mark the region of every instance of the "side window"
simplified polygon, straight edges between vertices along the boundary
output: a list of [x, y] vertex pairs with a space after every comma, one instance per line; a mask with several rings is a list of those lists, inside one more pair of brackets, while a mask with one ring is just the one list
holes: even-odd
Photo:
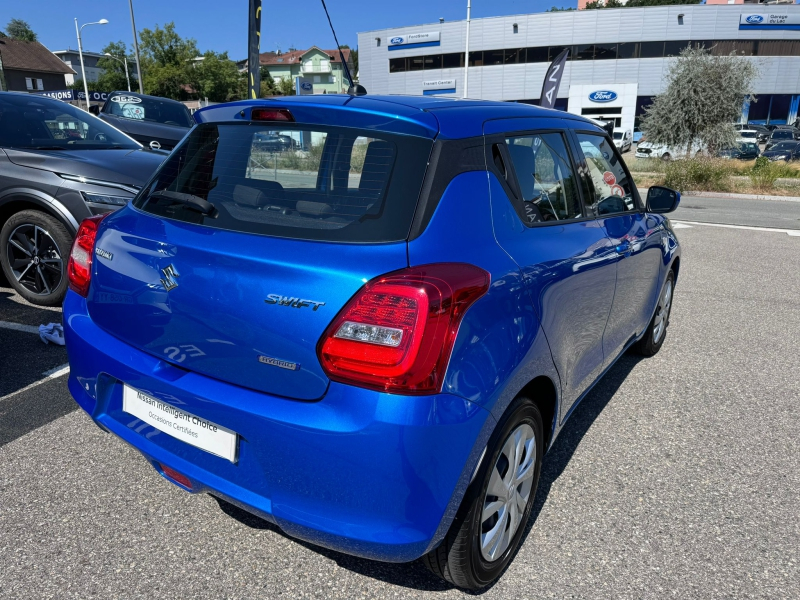
[[506, 143], [525, 207], [525, 212], [530, 222], [570, 220], [584, 216], [576, 184], [576, 179], [570, 162], [566, 144], [563, 135], [559, 133], [543, 133], [507, 138]]
[[580, 133], [577, 136], [585, 160], [590, 181], [593, 189], [586, 191], [591, 203], [590, 209], [598, 216], [628, 212], [637, 210], [632, 190], [632, 185], [627, 176], [614, 146], [604, 136]]

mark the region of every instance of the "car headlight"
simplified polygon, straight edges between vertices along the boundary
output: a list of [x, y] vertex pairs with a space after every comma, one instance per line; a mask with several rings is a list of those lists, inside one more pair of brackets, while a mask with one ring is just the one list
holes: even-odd
[[117, 206], [125, 206], [131, 199], [130, 197], [126, 197], [104, 194], [88, 193], [90, 192], [80, 191], [86, 201], [93, 203]]

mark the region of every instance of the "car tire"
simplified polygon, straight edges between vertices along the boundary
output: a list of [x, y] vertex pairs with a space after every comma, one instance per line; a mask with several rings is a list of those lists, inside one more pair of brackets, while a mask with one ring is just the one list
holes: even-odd
[[[474, 590], [485, 587], [497, 580], [514, 557], [523, 537], [536, 495], [541, 468], [543, 449], [543, 423], [538, 407], [529, 399], [520, 396], [509, 407], [490, 438], [482, 461], [465, 495], [455, 519], [441, 544], [422, 558], [425, 565], [437, 576], [460, 588]], [[491, 491], [510, 492], [511, 501], [500, 495], [492, 495]], [[523, 437], [523, 453], [516, 451]], [[492, 538], [491, 534], [496, 528], [500, 539]], [[520, 474], [529, 476], [519, 480], [515, 477]], [[511, 525], [515, 520], [514, 531], [509, 533]], [[497, 539], [497, 546], [492, 546], [492, 539]], [[520, 502], [524, 500], [524, 509], [520, 510]], [[484, 519], [485, 511], [493, 511]], [[512, 458], [509, 448], [515, 449]]]
[[52, 216], [37, 210], [25, 210], [11, 216], [0, 230], [0, 264], [7, 280], [17, 293], [30, 303], [42, 306], [59, 306], [62, 302], [68, 285], [67, 265], [72, 243], [72, 237], [63, 224]]
[[669, 162], [671, 159], [671, 155], [668, 153], [663, 153], [660, 158], [665, 162]]
[[674, 271], [670, 270], [659, 297], [655, 313], [647, 329], [640, 340], [635, 344], [634, 349], [637, 353], [643, 356], [648, 357], [655, 355], [661, 348], [665, 340], [668, 326], [674, 292]]

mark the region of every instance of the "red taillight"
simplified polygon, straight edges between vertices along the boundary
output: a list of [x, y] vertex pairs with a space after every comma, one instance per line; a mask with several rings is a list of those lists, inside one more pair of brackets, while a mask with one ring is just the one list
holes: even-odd
[[489, 289], [490, 277], [486, 271], [472, 265], [457, 263], [441, 263], [404, 269], [371, 280], [349, 301], [325, 332], [318, 346], [319, 361], [331, 380], [392, 393], [407, 394], [439, 393], [461, 321], [467, 309]]
[[85, 298], [88, 294], [91, 278], [91, 272], [95, 242], [99, 223], [108, 215], [99, 215], [82, 220], [71, 250], [67, 268], [69, 284], [69, 288]]
[[166, 475], [171, 479], [183, 486], [189, 489], [193, 489], [190, 481], [187, 477], [168, 467], [162, 464], [160, 464], [162, 471]]
[[294, 122], [295, 120], [292, 114], [288, 109], [278, 108], [253, 108], [251, 112], [251, 120], [256, 121], [271, 121]]

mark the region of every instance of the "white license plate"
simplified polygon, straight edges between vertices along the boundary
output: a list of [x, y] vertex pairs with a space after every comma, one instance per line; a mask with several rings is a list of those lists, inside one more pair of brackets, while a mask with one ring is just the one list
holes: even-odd
[[237, 461], [237, 434], [231, 430], [181, 410], [124, 384], [123, 395], [123, 411], [136, 417], [157, 429], [177, 439], [233, 462]]

